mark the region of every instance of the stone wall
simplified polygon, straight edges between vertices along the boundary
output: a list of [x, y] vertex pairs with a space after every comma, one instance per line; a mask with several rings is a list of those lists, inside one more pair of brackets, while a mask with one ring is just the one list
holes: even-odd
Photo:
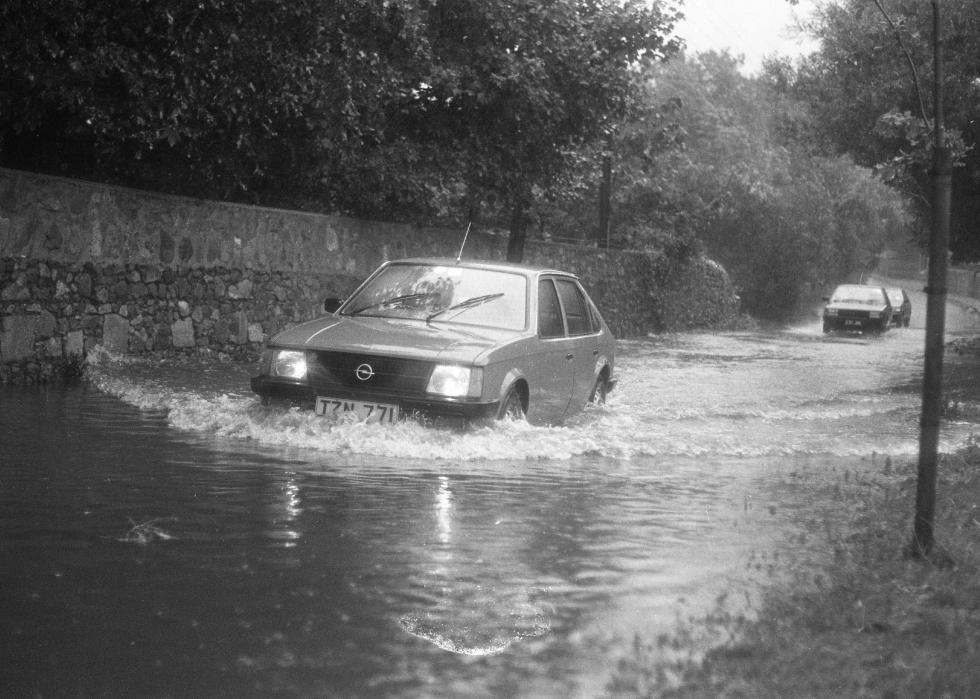
[[[271, 333], [318, 315], [325, 296], [344, 297], [384, 260], [412, 256], [457, 256], [462, 232], [184, 198], [4, 169], [0, 169], [0, 377], [47, 375], [54, 367], [77, 361], [98, 344], [119, 354], [183, 351], [246, 359], [254, 357]], [[578, 273], [618, 337], [639, 336], [651, 332], [731, 324], [738, 304], [724, 270], [705, 260], [665, 270], [646, 254], [531, 241], [524, 260]], [[473, 231], [467, 241], [463, 258], [503, 260], [506, 252], [506, 237]]]

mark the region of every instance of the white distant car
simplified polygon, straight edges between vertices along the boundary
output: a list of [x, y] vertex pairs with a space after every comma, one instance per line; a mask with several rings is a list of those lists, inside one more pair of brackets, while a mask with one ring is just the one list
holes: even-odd
[[832, 331], [855, 331], [881, 333], [888, 329], [892, 321], [892, 306], [884, 289], [880, 287], [854, 284], [838, 285], [830, 297], [825, 297], [826, 305], [823, 312], [823, 332], [828, 333]]
[[280, 332], [267, 343], [259, 375], [251, 379], [251, 387], [267, 403], [277, 399], [313, 408], [317, 414], [331, 416], [354, 412], [360, 420], [387, 423], [412, 415], [451, 418], [467, 423], [485, 419], [518, 418], [541, 424], [557, 424], [591, 401], [602, 402], [614, 385], [615, 338], [575, 275], [544, 267], [444, 259], [409, 259], [384, 263], [345, 302], [329, 298], [325, 304], [328, 315]]

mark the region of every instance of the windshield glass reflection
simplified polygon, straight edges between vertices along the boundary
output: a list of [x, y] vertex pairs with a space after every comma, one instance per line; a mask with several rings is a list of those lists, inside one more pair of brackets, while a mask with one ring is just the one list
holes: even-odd
[[340, 312], [344, 315], [416, 319], [431, 322], [463, 324], [522, 331], [527, 325], [527, 280], [523, 275], [504, 271], [433, 265], [399, 263], [388, 266], [372, 279], [344, 305]]

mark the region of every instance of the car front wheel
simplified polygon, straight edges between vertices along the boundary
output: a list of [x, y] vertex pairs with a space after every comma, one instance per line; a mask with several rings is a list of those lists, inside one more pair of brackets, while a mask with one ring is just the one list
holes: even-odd
[[520, 394], [516, 387], [511, 386], [508, 390], [504, 398], [501, 402], [497, 417], [498, 420], [509, 420], [524, 421], [526, 416], [524, 408]]
[[598, 404], [600, 405], [606, 402], [608, 391], [607, 384], [604, 378], [600, 376], [598, 377], [589, 397], [589, 403]]

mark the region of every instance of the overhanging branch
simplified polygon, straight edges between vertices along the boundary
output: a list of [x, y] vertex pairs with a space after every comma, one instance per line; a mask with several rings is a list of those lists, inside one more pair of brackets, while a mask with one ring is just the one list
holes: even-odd
[[916, 97], [918, 101], [921, 115], [923, 120], [927, 126], [931, 124], [927, 115], [920, 87], [918, 75], [916, 67], [910, 52], [905, 45], [897, 26], [888, 14], [882, 4], [881, 0], [872, 0], [894, 33], [897, 42], [909, 65], [912, 76]]

